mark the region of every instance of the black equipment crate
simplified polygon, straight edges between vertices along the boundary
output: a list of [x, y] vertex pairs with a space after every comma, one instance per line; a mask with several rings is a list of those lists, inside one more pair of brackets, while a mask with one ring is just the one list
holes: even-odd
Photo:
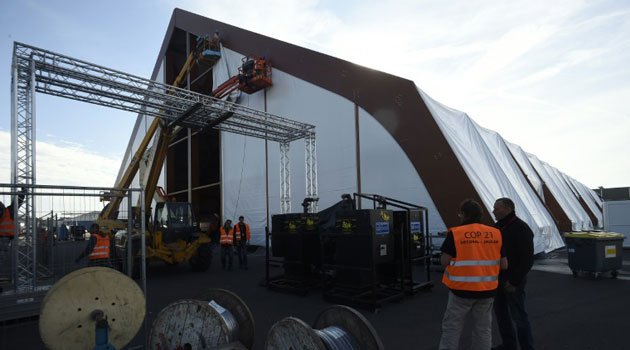
[[[406, 293], [413, 294], [421, 290], [433, 287], [433, 283], [431, 282], [429, 269], [430, 257], [427, 251], [426, 218], [426, 209], [420, 208], [409, 208], [405, 210], [394, 211], [394, 217], [395, 257], [395, 264], [396, 268], [392, 269], [382, 270], [381, 274], [391, 273], [395, 270], [395, 275], [387, 276], [383, 275], [383, 278], [396, 279], [404, 285], [402, 286]], [[427, 273], [425, 281], [421, 282], [415, 279], [413, 271], [416, 266], [425, 267]]]
[[354, 210], [341, 212], [337, 214], [334, 227], [330, 232], [322, 233], [322, 240], [328, 240], [323, 243], [325, 263], [336, 265], [345, 265], [355, 267], [370, 267], [372, 261], [376, 264], [391, 262], [394, 260], [393, 219], [392, 210]]
[[[309, 291], [320, 288], [321, 284], [319, 273], [321, 262], [319, 231], [319, 214], [301, 213], [290, 213], [272, 216], [272, 233], [267, 232], [266, 277], [266, 286], [272, 290], [301, 295], [306, 295]], [[283, 267], [283, 275], [272, 277], [269, 270], [272, 265]], [[271, 249], [268, 248], [271, 242]]]
[[379, 270], [394, 262], [393, 211], [384, 209], [342, 211], [337, 213], [334, 227], [328, 232], [321, 233], [322, 255], [322, 268], [328, 278], [324, 286], [324, 299], [330, 301], [349, 304], [353, 306], [375, 309], [379, 308], [385, 301], [401, 298], [403, 294], [401, 290], [385, 285], [379, 277]]
[[[423, 217], [421, 210], [405, 210], [403, 211], [394, 211], [394, 224], [397, 232], [399, 231], [408, 242], [406, 242], [409, 246], [408, 256], [402, 258], [416, 258], [425, 257], [426, 252]], [[399, 242], [397, 239], [397, 246], [396, 251], [399, 250], [398, 246]], [[409, 220], [409, 227], [407, 224], [407, 220]]]
[[283, 214], [272, 216], [271, 248], [273, 257], [284, 257], [286, 262], [294, 262], [287, 266], [289, 273], [303, 271], [300, 267], [295, 267], [296, 263], [304, 264], [309, 270], [311, 265], [315, 266], [319, 266], [321, 262], [319, 231], [319, 218], [317, 214]]
[[618, 274], [617, 270], [622, 269], [623, 257], [623, 245], [624, 235], [615, 233], [601, 232], [572, 232], [564, 234], [568, 252], [568, 262], [575, 278], [579, 272], [587, 272], [594, 273], [597, 278], [603, 273], [610, 271], [614, 279]]

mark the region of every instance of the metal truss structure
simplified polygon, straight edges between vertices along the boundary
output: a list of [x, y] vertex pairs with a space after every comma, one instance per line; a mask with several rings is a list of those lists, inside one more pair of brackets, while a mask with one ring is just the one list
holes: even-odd
[[[11, 122], [12, 132], [12, 141], [11, 145], [12, 155], [11, 170], [13, 184], [35, 185], [36, 181], [35, 174], [36, 165], [35, 122], [35, 76], [28, 74], [18, 78], [17, 69], [18, 59], [14, 54], [13, 59], [11, 101], [12, 118]], [[37, 240], [35, 201], [35, 195], [26, 195], [22, 204], [14, 215], [17, 218], [22, 218], [21, 223], [23, 227], [15, 225], [14, 237], [18, 237], [19, 230], [22, 229], [25, 233], [23, 241], [15, 241], [21, 243], [18, 249], [18, 244], [14, 244], [13, 266], [16, 290], [22, 290], [32, 287], [37, 276], [36, 255], [35, 247]], [[34, 70], [34, 61], [20, 62], [29, 70]], [[14, 194], [12, 203], [18, 203], [18, 195]]]
[[[16, 42], [14, 46], [12, 69], [12, 184], [36, 185], [35, 150], [35, 92], [62, 97], [160, 118], [170, 123], [176, 122], [185, 127], [202, 130], [207, 127], [243, 135], [279, 142], [281, 157], [281, 209], [283, 213], [290, 211], [289, 143], [304, 138], [306, 142], [306, 196], [317, 197], [317, 168], [315, 152], [315, 126], [292, 120], [184, 89], [161, 83], [31, 46]], [[20, 210], [19, 218], [26, 218], [24, 248], [18, 258], [19, 272], [26, 282], [32, 278], [36, 239], [33, 195], [27, 195], [24, 204]]]
[[290, 143], [284, 142], [280, 144], [280, 172], [281, 186], [280, 191], [281, 213], [287, 213], [291, 211], [291, 196], [290, 173]]
[[[309, 198], [318, 199], [318, 185], [317, 162], [316, 141], [315, 134], [313, 133], [305, 137], [305, 160], [306, 158], [305, 166], [306, 182], [305, 180], [306, 188], [306, 197]], [[310, 212], [318, 212], [318, 200], [316, 200], [310, 208]]]

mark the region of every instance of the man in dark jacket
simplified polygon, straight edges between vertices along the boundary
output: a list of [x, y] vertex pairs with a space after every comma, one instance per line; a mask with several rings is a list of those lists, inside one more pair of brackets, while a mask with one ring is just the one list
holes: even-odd
[[247, 270], [248, 269], [247, 258], [247, 248], [251, 237], [250, 228], [248, 224], [244, 222], [244, 216], [239, 216], [239, 222], [234, 226], [235, 235], [237, 235], [235, 243], [237, 251], [239, 262], [239, 268]]
[[502, 233], [504, 251], [508, 260], [508, 269], [499, 274], [499, 285], [494, 304], [494, 310], [502, 339], [502, 345], [492, 349], [517, 349], [517, 339], [521, 349], [526, 350], [534, 349], [532, 332], [525, 306], [525, 289], [528, 273], [532, 267], [534, 258], [533, 249], [533, 232], [527, 224], [516, 216], [514, 210], [515, 206], [513, 201], [508, 198], [501, 198], [496, 200], [493, 212], [497, 220], [496, 226]]

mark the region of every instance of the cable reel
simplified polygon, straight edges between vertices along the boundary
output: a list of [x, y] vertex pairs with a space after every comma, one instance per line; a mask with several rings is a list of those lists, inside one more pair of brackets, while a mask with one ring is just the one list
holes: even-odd
[[169, 305], [160, 311], [153, 323], [149, 337], [149, 349], [252, 349], [254, 341], [254, 318], [246, 304], [235, 294], [225, 289], [211, 289], [191, 299], [183, 299]]
[[268, 333], [265, 348], [267, 350], [299, 349], [304, 350], [384, 350], [382, 342], [370, 322], [359, 312], [347, 306], [335, 305], [324, 310], [317, 317], [312, 327], [296, 317], [287, 317], [274, 324]]
[[125, 346], [135, 337], [143, 322], [146, 310], [145, 298], [138, 284], [120, 272], [106, 267], [88, 267], [71, 272], [56, 282], [46, 295], [41, 304], [39, 324], [41, 338], [48, 349], [55, 350], [119, 349]]

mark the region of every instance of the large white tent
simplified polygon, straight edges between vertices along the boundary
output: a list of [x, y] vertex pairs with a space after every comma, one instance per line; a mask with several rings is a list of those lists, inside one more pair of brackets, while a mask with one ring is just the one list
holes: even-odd
[[[190, 87], [206, 93], [236, 74], [244, 56], [253, 52], [267, 56], [273, 64], [273, 86], [253, 94], [234, 93], [229, 98], [248, 107], [311, 124], [316, 126], [319, 196], [319, 208], [323, 209], [339, 201], [342, 194], [355, 192], [374, 193], [428, 207], [430, 233], [445, 232], [447, 228], [458, 224], [456, 217], [458, 203], [467, 198], [478, 199], [485, 209], [485, 223], [493, 224], [492, 207], [496, 198], [507, 197], [514, 199], [517, 215], [530, 225], [535, 235], [535, 253], [547, 252], [564, 246], [559, 232], [569, 230], [589, 230], [601, 224], [601, 203], [590, 189], [515, 145], [504, 140], [498, 133], [480, 126], [464, 113], [448, 107], [434, 100], [408, 80], [373, 70], [177, 9], [173, 15], [152, 78], [159, 81], [170, 81], [183, 64], [189, 45], [196, 37], [220, 28], [223, 42], [221, 59], [211, 68], [210, 78], [204, 78], [204, 72], [192, 72], [191, 81], [209, 80], [208, 87]], [[213, 195], [220, 204], [219, 214], [223, 220], [244, 216], [251, 226], [254, 244], [264, 244], [264, 227], [270, 224], [270, 216], [280, 213], [280, 154], [278, 143], [222, 132], [217, 138], [220, 160], [212, 166], [219, 168], [219, 183], [197, 187], [220, 186], [220, 194]], [[301, 211], [300, 204], [305, 194], [304, 141], [293, 141], [290, 152], [292, 207], [294, 212]], [[121, 173], [146, 129], [147, 117], [140, 115], [130, 141], [126, 159], [121, 166]], [[171, 154], [167, 160], [171, 165], [177, 163], [177, 157], [190, 157], [194, 153], [194, 131], [177, 142], [188, 142], [188, 151]], [[184, 191], [195, 201], [195, 188], [189, 182]], [[180, 171], [196, 171], [189, 160], [187, 169], [165, 171], [165, 175]], [[168, 193], [174, 191], [163, 181]], [[588, 212], [599, 221], [594, 224]], [[563, 230], [563, 221], [570, 228]]]

